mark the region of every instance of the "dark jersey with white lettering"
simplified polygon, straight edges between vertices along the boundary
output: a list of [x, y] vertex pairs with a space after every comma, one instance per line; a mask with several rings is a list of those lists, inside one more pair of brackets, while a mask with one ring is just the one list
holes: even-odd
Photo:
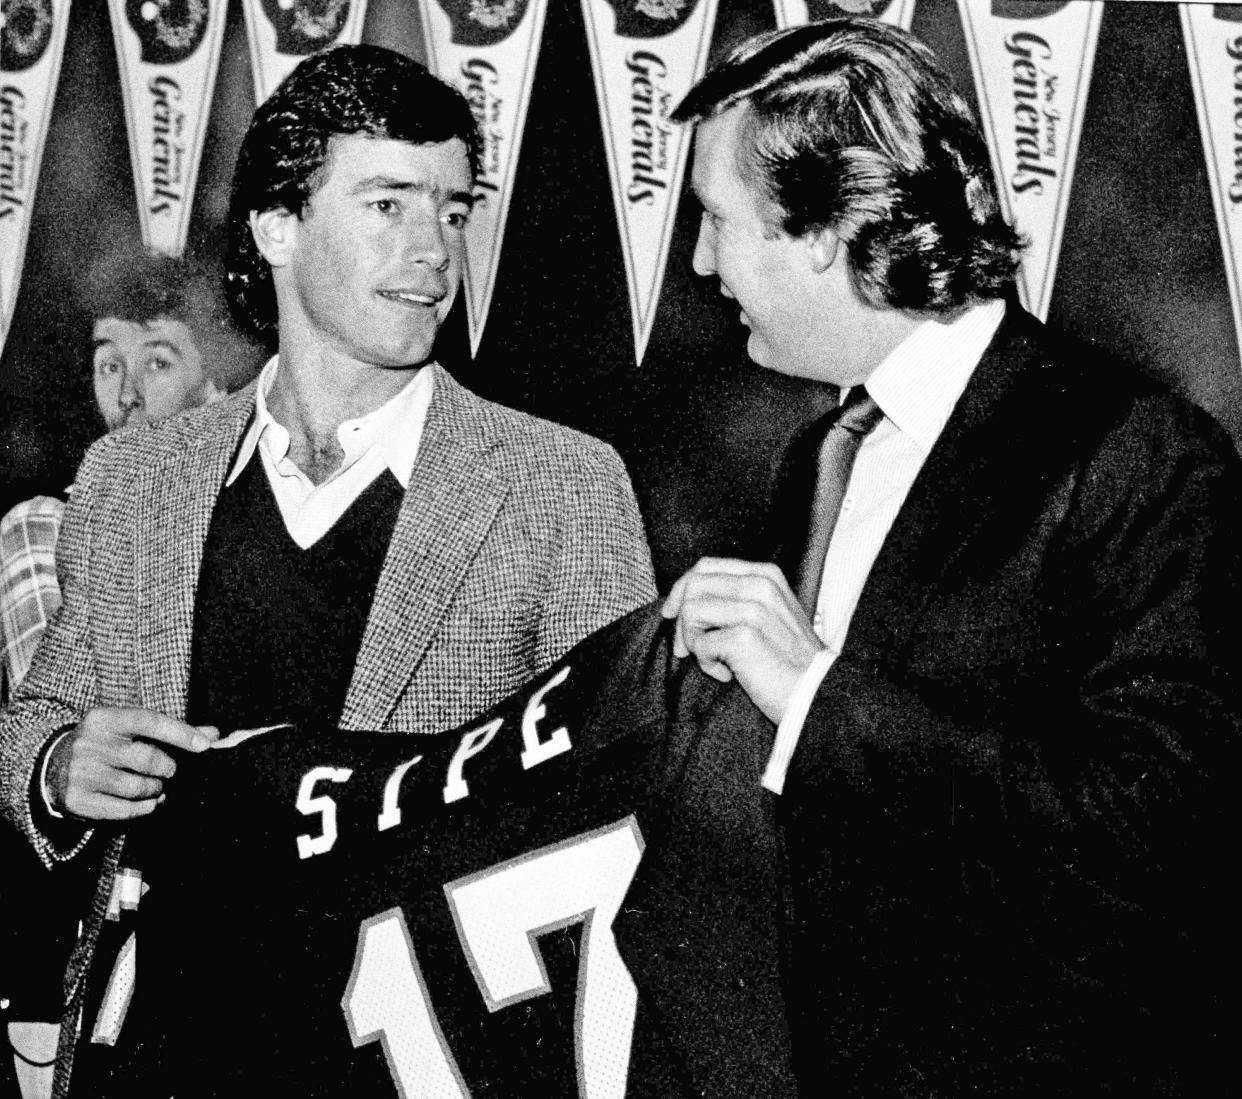
[[89, 981], [70, 1094], [87, 1096], [489, 1096], [782, 1095], [794, 1093], [778, 971], [779, 853], [770, 800], [758, 784], [772, 729], [733, 691], [674, 666], [657, 613], [648, 609], [591, 638], [540, 679], [464, 729], [436, 737], [294, 729], [268, 731], [183, 761], [162, 810], [130, 833], [110, 920], [105, 920]]

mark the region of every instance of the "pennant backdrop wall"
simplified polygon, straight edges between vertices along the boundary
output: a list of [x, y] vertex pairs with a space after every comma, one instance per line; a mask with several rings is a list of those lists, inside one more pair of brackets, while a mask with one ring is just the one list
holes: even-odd
[[228, 0], [202, 0], [177, 6], [129, 0], [109, 0], [143, 242], [154, 250], [180, 256], [185, 245], [203, 143], [218, 68]]
[[623, 252], [631, 306], [636, 360], [641, 363], [653, 328], [690, 142], [689, 132], [668, 122], [668, 115], [704, 70], [715, 22], [717, 0], [582, 0], [600, 117], [611, 176], [611, 186]]
[[337, 43], [355, 44], [359, 41], [365, 16], [367, 0], [243, 0], [256, 102], [262, 102], [303, 57]]
[[70, 0], [30, 0], [5, 4], [3, 10], [4, 26], [0, 54], [0, 348], [6, 336], [15, 307], [47, 133], [60, 74], [70, 12]]
[[1103, 6], [1093, 0], [993, 0], [988, 5], [975, 0], [958, 0], [978, 90], [980, 111], [987, 134], [1004, 211], [1030, 241], [1019, 277], [1019, 290], [1024, 306], [1042, 319], [1046, 319], [1056, 271]]
[[776, 25], [781, 28], [804, 24], [809, 21], [830, 18], [844, 13], [870, 15], [887, 23], [910, 29], [916, 0], [775, 0]]
[[483, 140], [480, 170], [474, 191], [475, 203], [467, 229], [467, 259], [463, 286], [472, 355], [478, 352], [493, 292], [543, 29], [548, 0], [518, 0], [481, 7], [456, 7], [431, 0], [418, 0], [430, 68], [447, 81], [457, 84], [470, 103]]
[[1005, 208], [1030, 239], [1019, 291], [1031, 311], [1169, 378], [1242, 440], [1242, 143], [1234, 105], [1242, 90], [1242, 7], [1119, 0], [172, 0], [0, 0], [0, 466], [3, 508], [38, 486], [62, 486], [101, 427], [92, 404], [82, 303], [88, 274], [97, 261], [144, 245], [219, 264], [233, 161], [253, 108], [300, 59], [333, 43], [363, 41], [392, 47], [422, 61], [466, 92], [485, 139], [464, 286], [437, 353], [464, 382], [484, 395], [578, 427], [613, 441], [629, 463], [665, 582], [703, 553], [754, 553], [780, 448], [826, 397], [811, 386], [760, 371], [747, 361], [736, 312], [690, 267], [700, 211], [685, 185], [691, 138], [667, 114], [708, 62], [755, 32], [850, 11], [909, 27], [935, 49], [983, 120]]
[[1242, 348], [1242, 278], [1238, 269], [1242, 258], [1242, 117], [1238, 111], [1242, 104], [1242, 6], [1183, 4], [1179, 5], [1200, 128], [1232, 302], [1235, 330]]

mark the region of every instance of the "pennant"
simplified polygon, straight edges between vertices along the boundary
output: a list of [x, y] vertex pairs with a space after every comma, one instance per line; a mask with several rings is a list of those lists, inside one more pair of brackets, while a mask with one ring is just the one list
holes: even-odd
[[1103, 6], [1102, 0], [990, 0], [958, 0], [974, 73], [980, 108], [1004, 213], [1030, 241], [1018, 273], [1018, 290], [1024, 306], [1041, 319], [1046, 319], [1054, 281]]
[[61, 70], [71, 0], [5, 0], [0, 28], [0, 351], [4, 346], [16, 303], [44, 145]]
[[466, 231], [465, 295], [472, 356], [478, 352], [491, 303], [547, 7], [547, 0], [419, 0], [430, 70], [462, 91], [471, 105], [482, 139], [479, 170], [474, 189], [475, 203]]
[[255, 85], [256, 104], [261, 104], [303, 58], [330, 46], [340, 44], [357, 44], [360, 40], [367, 0], [242, 0]]
[[883, 22], [909, 30], [913, 16], [915, 0], [775, 0], [776, 24], [781, 29], [817, 20], [850, 15], [871, 16]]
[[641, 364], [653, 327], [691, 139], [690, 128], [670, 124], [667, 117], [704, 70], [715, 21], [717, 0], [582, 0], [600, 115], [610, 169], [613, 196], [623, 250], [632, 314], [636, 361]]
[[108, 0], [120, 73], [135, 187], [143, 241], [147, 247], [175, 256], [184, 251], [204, 140], [221, 53], [228, 0]]
[[1237, 111], [1242, 94], [1242, 5], [1215, 5], [1183, 3], [1180, 11], [1191, 77], [1231, 299], [1238, 347], [1242, 354], [1242, 174], [1242, 122]]

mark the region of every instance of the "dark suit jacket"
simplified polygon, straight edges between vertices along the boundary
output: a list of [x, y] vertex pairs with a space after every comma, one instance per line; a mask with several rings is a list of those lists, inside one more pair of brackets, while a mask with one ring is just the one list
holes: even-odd
[[1012, 307], [917, 479], [869, 576], [841, 655], [823, 682], [803, 732], [780, 808], [791, 873], [788, 991], [804, 1093], [873, 1096], [1204, 1094], [1228, 1028], [1222, 991], [1238, 973], [1227, 896], [1237, 830], [1229, 790], [1239, 775], [1236, 678], [1242, 480], [1233, 447], [1207, 416], [1132, 371], [1063, 348], [1031, 317]]

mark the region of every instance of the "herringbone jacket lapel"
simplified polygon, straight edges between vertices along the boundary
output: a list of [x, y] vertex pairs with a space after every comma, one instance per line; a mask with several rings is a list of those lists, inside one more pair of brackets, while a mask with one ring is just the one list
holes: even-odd
[[185, 713], [190, 666], [195, 593], [207, 533], [214, 505], [254, 406], [252, 387], [220, 408], [221, 420], [146, 467], [139, 478], [135, 509], [134, 544], [138, 651], [147, 655], [138, 662], [140, 706], [179, 717]]
[[[509, 491], [509, 481], [497, 452], [498, 444], [481, 412], [481, 402], [434, 365], [435, 391], [416, 460], [379, 581], [342, 716], [343, 728], [386, 728], [399, 699], [415, 677], [419, 665], [481, 547]], [[469, 680], [473, 670], [463, 667], [462, 676]]]

